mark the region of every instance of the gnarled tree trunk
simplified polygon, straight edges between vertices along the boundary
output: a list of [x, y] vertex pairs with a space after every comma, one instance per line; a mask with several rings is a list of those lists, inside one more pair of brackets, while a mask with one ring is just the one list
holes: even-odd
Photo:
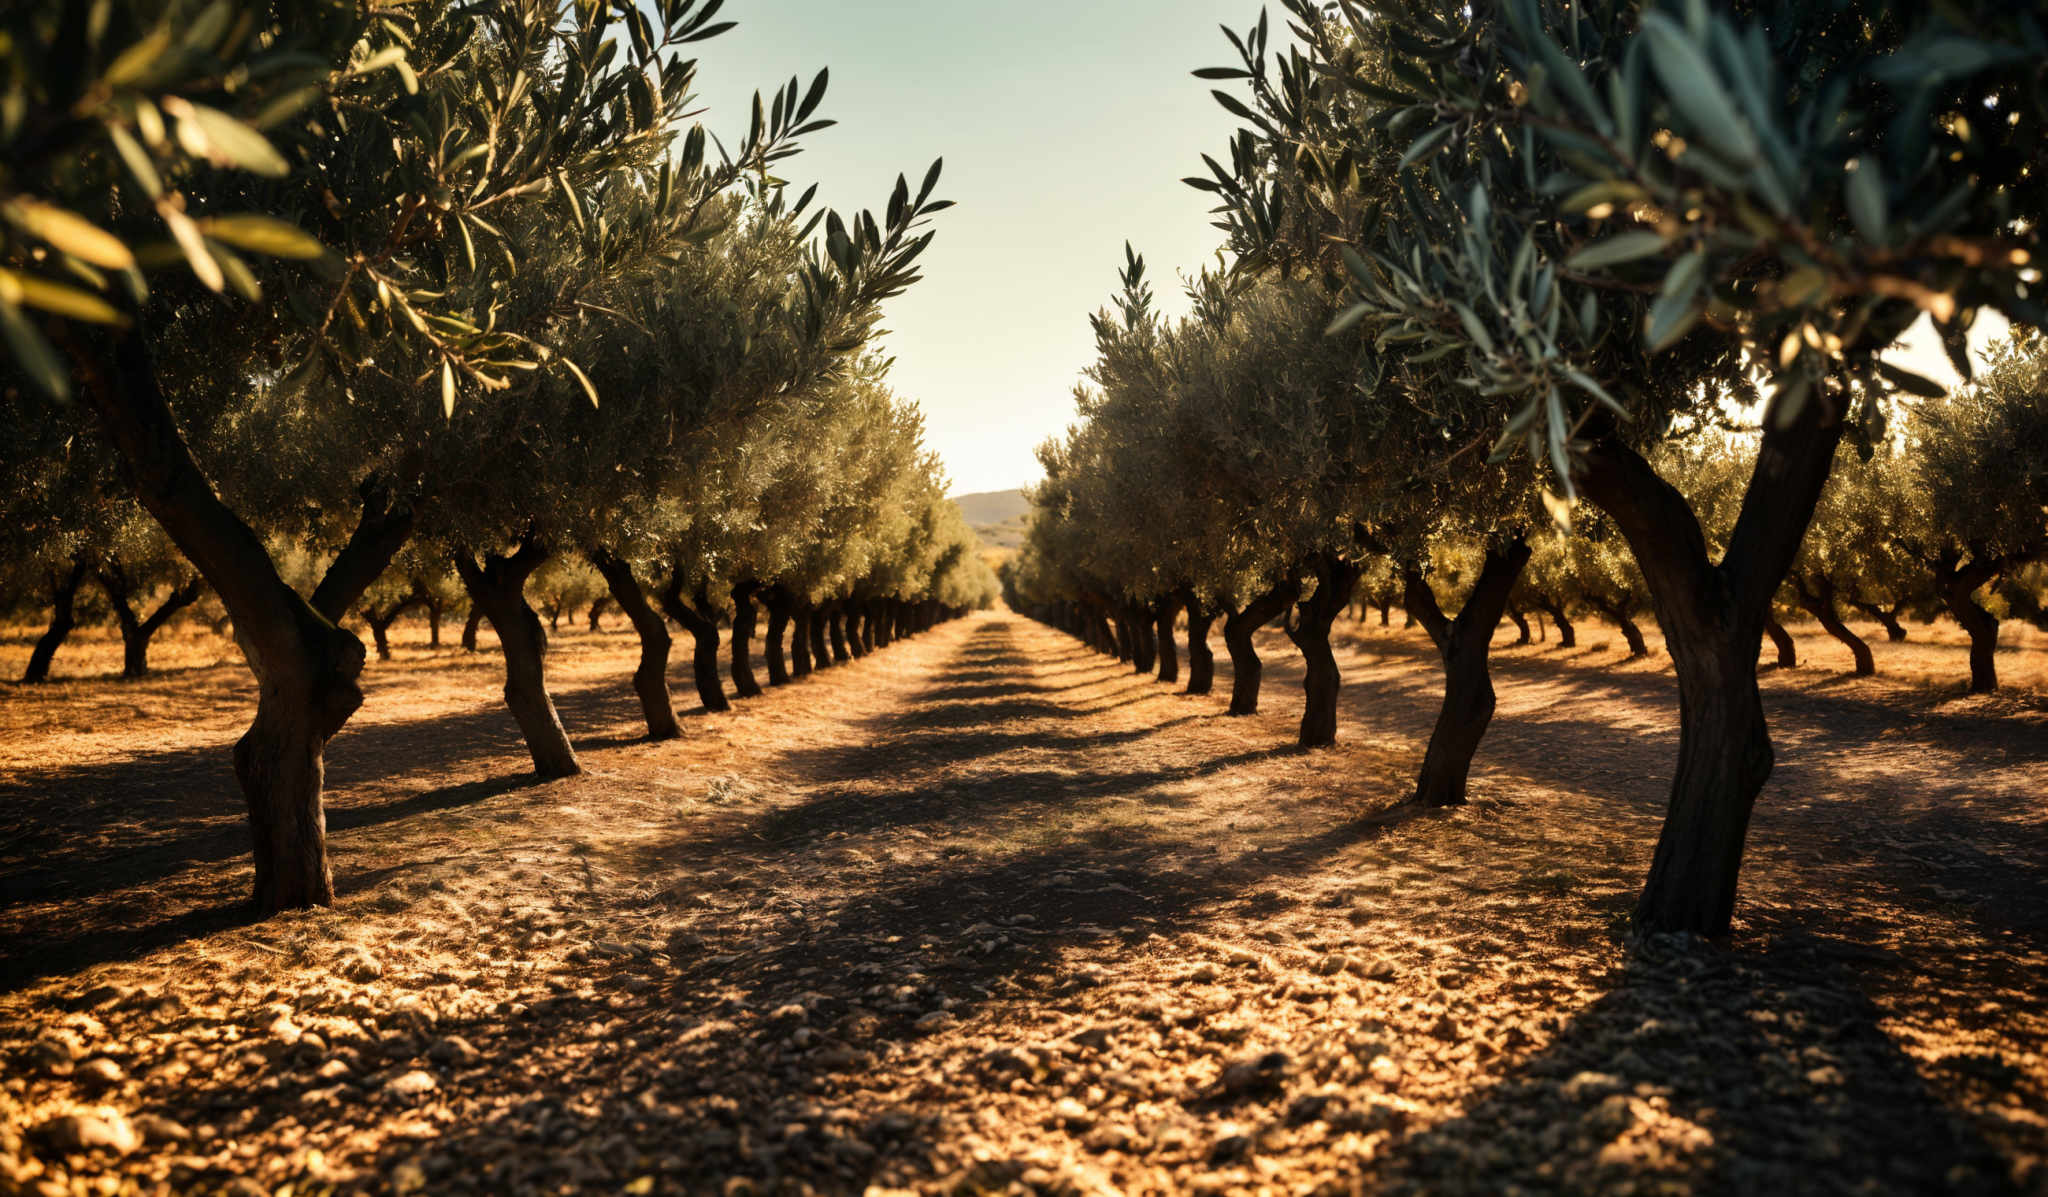
[[1214, 655], [1208, 641], [1215, 619], [1215, 613], [1207, 608], [1192, 591], [1185, 591], [1182, 598], [1187, 614], [1189, 670], [1186, 692], [1191, 695], [1206, 695], [1212, 693], [1214, 677]]
[[1969, 637], [1970, 693], [1994, 693], [1999, 687], [1996, 663], [1999, 620], [1975, 600], [1975, 591], [1996, 579], [2004, 564], [1977, 548], [1965, 564], [1960, 548], [1947, 546], [1933, 563], [1936, 589], [1948, 611]]
[[1518, 647], [1533, 643], [1530, 625], [1524, 614], [1517, 608], [1511, 606], [1506, 609], [1506, 616], [1517, 629], [1517, 637], [1513, 644]]
[[673, 578], [659, 595], [663, 613], [693, 636], [692, 675], [703, 708], [709, 712], [726, 712], [732, 708], [724, 692], [719, 669], [720, 635], [717, 609], [710, 601], [707, 589], [700, 585], [689, 603], [683, 599], [681, 578]]
[[748, 579], [735, 583], [732, 591], [733, 613], [731, 640], [731, 670], [734, 692], [740, 699], [760, 697], [762, 690], [754, 674], [751, 656], [751, 644], [757, 620], [755, 599], [762, 589], [758, 582]]
[[335, 623], [384, 570], [412, 532], [414, 513], [377, 480], [365, 484], [359, 525], [308, 601], [283, 580], [261, 538], [220, 499], [194, 461], [161, 390], [142, 334], [130, 332], [92, 350], [72, 350], [86, 397], [118, 452], [142, 502], [223, 601], [259, 686], [256, 720], [234, 748], [234, 768], [248, 805], [255, 874], [253, 902], [258, 914], [333, 902], [322, 799], [325, 746], [363, 702], [358, 680], [366, 659], [361, 643]]
[[1645, 639], [1638, 625], [1634, 621], [1632, 612], [1627, 606], [1609, 602], [1601, 598], [1587, 597], [1586, 602], [1600, 614], [1614, 624], [1624, 637], [1628, 659], [1642, 659], [1651, 655]]
[[1310, 562], [1318, 583], [1315, 593], [1297, 603], [1297, 617], [1287, 633], [1303, 654], [1306, 667], [1304, 687], [1306, 701], [1298, 742], [1303, 749], [1335, 744], [1341, 677], [1330, 642], [1331, 628], [1348, 604], [1363, 567], [1328, 553], [1317, 553]]
[[769, 615], [766, 629], [764, 653], [768, 670], [770, 686], [784, 686], [791, 680], [785, 647], [795, 601], [783, 587], [776, 585], [765, 592], [764, 599]]
[[481, 609], [472, 603], [466, 617], [460, 641], [462, 650], [467, 653], [475, 653], [479, 651], [478, 636], [484, 616]]
[[1229, 716], [1249, 716], [1257, 713], [1263, 668], [1253, 640], [1254, 634], [1288, 609], [1300, 593], [1299, 581], [1290, 577], [1276, 583], [1237, 612], [1228, 614], [1225, 621], [1224, 636], [1233, 671], [1231, 702], [1227, 711]]
[[22, 680], [26, 684], [37, 684], [47, 681], [54, 656], [76, 625], [76, 598], [88, 573], [88, 564], [83, 557], [74, 560], [68, 569], [61, 572], [52, 570], [48, 576], [52, 614], [49, 624], [34, 646]]
[[835, 658], [828, 640], [831, 606], [827, 605], [812, 607], [808, 624], [809, 646], [814, 669], [821, 671], [836, 665], [843, 657]]
[[791, 661], [790, 666], [790, 678], [799, 679], [809, 676], [813, 671], [811, 635], [812, 631], [813, 609], [807, 600], [793, 604], [789, 628]]
[[1704, 534], [1688, 502], [1627, 445], [1611, 435], [1598, 436], [1578, 460], [1581, 492], [1613, 519], [1629, 543], [1646, 578], [1677, 674], [1681, 716], [1680, 748], [1663, 830], [1634, 920], [1638, 931], [1723, 935], [1730, 929], [1750, 814], [1774, 760], [1755, 674], [1763, 627], [1773, 597], [1790, 569], [1832, 465], [1843, 427], [1830, 397], [1814, 395], [1786, 421], [1768, 420], [1741, 509], [1720, 563], [1710, 563]]
[[1767, 614], [1765, 618], [1764, 629], [1774, 646], [1776, 654], [1775, 666], [1780, 669], [1795, 669], [1798, 663], [1796, 643], [1791, 635], [1774, 616]]
[[[133, 680], [148, 675], [148, 648], [155, 634], [180, 611], [196, 603], [203, 593], [203, 581], [195, 577], [174, 589], [157, 610], [146, 615], [135, 608], [135, 585], [117, 561], [101, 565], [99, 578], [117, 622], [123, 642], [123, 678]], [[388, 648], [382, 654], [388, 658]]]
[[588, 551], [588, 560], [605, 581], [615, 602], [634, 628], [640, 644], [639, 660], [631, 681], [640, 704], [650, 741], [675, 740], [682, 734], [667, 682], [667, 670], [673, 641], [664, 619], [650, 601], [631, 564], [610, 551], [602, 548]]
[[1801, 608], [1813, 616], [1828, 633], [1846, 646], [1851, 651], [1855, 676], [1870, 676], [1875, 674], [1874, 658], [1868, 645], [1841, 620], [1837, 602], [1836, 587], [1832, 579], [1823, 574], [1808, 576], [1796, 574], [1792, 578]]
[[473, 603], [480, 607], [499, 638], [505, 667], [504, 700], [520, 729], [539, 777], [552, 779], [578, 775], [582, 769], [546, 686], [545, 669], [548, 635], [523, 592], [528, 579], [552, 554], [536, 540], [526, 539], [511, 557], [487, 552], [480, 561], [467, 551], [454, 554], [454, 565]]
[[1151, 610], [1157, 659], [1157, 674], [1159, 682], [1171, 685], [1178, 684], [1180, 675], [1178, 655], [1174, 633], [1177, 614], [1182, 604], [1177, 595], [1155, 602]]
[[1478, 579], [1455, 619], [1446, 618], [1426, 580], [1413, 567], [1404, 571], [1407, 609], [1415, 611], [1438, 649], [1445, 676], [1444, 697], [1413, 797], [1424, 806], [1441, 807], [1465, 803], [1471, 765], [1495, 710], [1496, 697], [1490, 678], [1490, 645], [1509, 596], [1531, 552], [1518, 536], [1508, 547], [1488, 550]]

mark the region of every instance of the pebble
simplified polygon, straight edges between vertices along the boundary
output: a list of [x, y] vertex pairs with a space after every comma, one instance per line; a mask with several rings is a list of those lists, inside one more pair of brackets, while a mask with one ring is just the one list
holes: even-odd
[[123, 1069], [113, 1061], [102, 1057], [93, 1059], [77, 1066], [75, 1073], [76, 1079], [93, 1086], [108, 1087], [118, 1085], [127, 1078]]
[[1094, 1120], [1085, 1105], [1076, 1099], [1069, 1097], [1060, 1099], [1053, 1107], [1053, 1115], [1056, 1120], [1072, 1125], [1090, 1125]]
[[133, 1129], [147, 1142], [157, 1144], [181, 1143], [191, 1140], [192, 1134], [186, 1127], [172, 1119], [154, 1114], [141, 1114], [132, 1120]]
[[1562, 1094], [1569, 1101], [1584, 1102], [1607, 1096], [1624, 1088], [1624, 1083], [1614, 1075], [1593, 1071], [1582, 1071], [1566, 1081], [1562, 1088]]
[[87, 1114], [66, 1115], [47, 1122], [40, 1129], [43, 1136], [52, 1147], [60, 1151], [77, 1153], [106, 1150], [119, 1154], [127, 1154], [140, 1146], [141, 1139], [132, 1125], [119, 1114]]
[[1239, 1096], [1278, 1088], [1288, 1073], [1292, 1061], [1285, 1052], [1274, 1051], [1230, 1063], [1223, 1070], [1220, 1083], [1223, 1092], [1228, 1095]]
[[1391, 1058], [1385, 1055], [1380, 1055], [1373, 1058], [1368, 1065], [1368, 1071], [1373, 1080], [1385, 1086], [1393, 1086], [1399, 1082], [1403, 1073], [1401, 1066]]
[[416, 1100], [438, 1088], [438, 1082], [432, 1074], [417, 1069], [400, 1075], [387, 1082], [384, 1087], [386, 1093], [395, 1097], [408, 1100]]
[[429, 1058], [440, 1063], [453, 1066], [468, 1066], [480, 1059], [480, 1051], [462, 1036], [454, 1035], [439, 1040], [430, 1047], [428, 1053]]

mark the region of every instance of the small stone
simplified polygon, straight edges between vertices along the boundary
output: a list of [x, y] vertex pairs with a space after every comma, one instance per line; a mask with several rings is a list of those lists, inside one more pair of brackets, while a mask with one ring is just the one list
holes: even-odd
[[1403, 1074], [1401, 1066], [1389, 1056], [1377, 1055], [1368, 1064], [1368, 1072], [1372, 1079], [1382, 1085], [1391, 1087], [1399, 1082]]
[[142, 1114], [132, 1120], [133, 1129], [147, 1142], [154, 1144], [169, 1144], [186, 1142], [192, 1138], [191, 1132], [181, 1124], [169, 1118], [153, 1114]]
[[334, 1058], [326, 1061], [317, 1069], [315, 1074], [318, 1079], [331, 1081], [336, 1080], [349, 1076], [352, 1071], [348, 1061], [338, 1058]]
[[1182, 982], [1192, 984], [1206, 984], [1216, 982], [1221, 974], [1215, 964], [1206, 962], [1197, 966], [1184, 975]]
[[1386, 980], [1392, 978], [1396, 971], [1394, 966], [1390, 961], [1383, 959], [1378, 959], [1364, 965], [1359, 971], [1364, 978], [1375, 980]]
[[107, 1150], [117, 1154], [127, 1154], [140, 1146], [140, 1137], [128, 1121], [119, 1114], [88, 1114], [65, 1115], [44, 1124], [40, 1129], [41, 1136], [57, 1151], [76, 1153]]
[[221, 1190], [222, 1197], [270, 1197], [270, 1190], [258, 1181], [246, 1176], [238, 1176], [229, 1181]]
[[480, 1051], [462, 1036], [454, 1035], [439, 1040], [430, 1047], [428, 1053], [429, 1058], [445, 1065], [461, 1067], [473, 1064], [480, 1058]]
[[87, 992], [76, 1000], [76, 1008], [82, 1010], [96, 1010], [117, 1004], [133, 996], [135, 992], [131, 987], [109, 984], [97, 987]]
[[77, 1066], [74, 1076], [81, 1082], [98, 1087], [111, 1087], [119, 1084], [126, 1079], [123, 1069], [113, 1061], [102, 1057], [93, 1059]]
[[1118, 1123], [1106, 1123], [1090, 1131], [1083, 1139], [1083, 1145], [1090, 1150], [1100, 1152], [1115, 1150], [1128, 1150], [1138, 1141], [1138, 1137], [1132, 1128]]
[[1057, 1121], [1071, 1125], [1083, 1126], [1090, 1125], [1094, 1121], [1087, 1107], [1075, 1098], [1061, 1098], [1053, 1107], [1053, 1116]]
[[1235, 1134], [1217, 1140], [1212, 1146], [1209, 1158], [1211, 1163], [1221, 1163], [1244, 1158], [1251, 1153], [1254, 1144], [1251, 1136], [1243, 1134]]
[[415, 1070], [397, 1076], [386, 1083], [383, 1090], [389, 1095], [404, 1100], [418, 1100], [438, 1088], [438, 1082], [433, 1075], [424, 1071]]
[[1315, 965], [1315, 972], [1323, 976], [1332, 976], [1352, 968], [1354, 963], [1350, 957], [1341, 953], [1331, 953], [1321, 958]]
[[913, 1025], [919, 1032], [930, 1032], [943, 1028], [955, 1021], [954, 1016], [946, 1011], [941, 1010], [929, 1013], [917, 1019]]
[[280, 1014], [265, 1026], [265, 1034], [287, 1045], [297, 1044], [304, 1032], [291, 1020], [290, 1015]]
[[1224, 1068], [1220, 1082], [1223, 1093], [1232, 1096], [1242, 1096], [1278, 1088], [1288, 1073], [1291, 1061], [1285, 1052], [1273, 1051], [1262, 1055], [1233, 1062]]

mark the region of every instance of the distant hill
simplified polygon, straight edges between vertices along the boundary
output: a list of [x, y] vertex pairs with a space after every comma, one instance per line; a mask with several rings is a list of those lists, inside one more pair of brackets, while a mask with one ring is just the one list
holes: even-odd
[[1021, 548], [1031, 508], [1023, 490], [1013, 489], [955, 496], [954, 500], [961, 510], [964, 518], [988, 548], [1013, 550]]

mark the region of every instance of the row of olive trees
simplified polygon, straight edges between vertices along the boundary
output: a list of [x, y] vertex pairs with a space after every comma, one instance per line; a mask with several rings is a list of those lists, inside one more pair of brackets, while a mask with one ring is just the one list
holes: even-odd
[[[331, 903], [322, 793], [324, 747], [362, 703], [363, 644], [339, 625], [401, 558], [447, 564], [501, 642], [508, 703], [544, 776], [579, 768], [546, 689], [546, 638], [526, 586], [548, 562], [589, 559], [629, 611], [676, 574], [697, 586], [703, 538], [734, 547], [727, 564], [804, 606], [807, 632], [818, 604], [862, 603], [907, 631], [972, 597], [974, 585], [911, 421], [867, 357], [881, 303], [915, 283], [939, 169], [916, 190], [901, 178], [884, 214], [845, 218], [787, 199], [776, 172], [804, 137], [821, 129], [825, 75], [757, 100], [744, 136], [721, 143], [692, 121], [690, 46], [722, 31], [717, 1], [517, 0], [364, 7], [349, 0], [18, 5], [6, 18], [6, 119], [0, 129], [0, 317], [9, 404], [37, 444], [110, 464], [223, 606], [259, 686], [256, 720], [233, 754], [254, 834], [258, 909]], [[654, 734], [673, 734], [673, 712], [638, 678]], [[868, 477], [889, 483], [860, 491], [845, 462], [874, 446]]]
[[[1303, 743], [1326, 741], [1336, 683], [1326, 629], [1375, 558], [1386, 558], [1446, 664], [1446, 700], [1419, 793], [1450, 798], [1492, 707], [1485, 646], [1529, 556], [1530, 530], [1557, 522], [1598, 529], [1626, 544], [1676, 668], [1683, 725], [1667, 820], [1635, 920], [1642, 930], [1727, 930], [1751, 811], [1774, 759], [1755, 676], [1761, 642], [1844, 444], [1913, 461], [1944, 574], [1973, 591], [2032, 550], [1968, 533], [1973, 490], [2038, 521], [2048, 486], [2038, 465], [1987, 476], [1981, 448], [2001, 435], [2038, 446], [2044, 401], [2031, 381], [2001, 399], [1994, 381], [1947, 395], [1885, 352], [1924, 318], [1968, 379], [1967, 332], [1986, 310], [2033, 328], [2042, 223], [2043, 30], [2012, 5], [1843, 5], [1811, 0], [1670, 9], [1642, 0], [1516, 0], [1449, 8], [1389, 0], [1284, 0], [1294, 44], [1274, 52], [1266, 19], [1233, 40], [1239, 63], [1199, 74], [1247, 89], [1216, 95], [1246, 125], [1194, 185], [1216, 197], [1231, 275], [1196, 282], [1194, 316], [1165, 328], [1132, 296], [1097, 324], [1103, 350], [1079, 430], [1048, 450], [1036, 554], [1019, 572], [1099, 640], [1189, 582], [1186, 558], [1228, 580], [1206, 597], [1259, 623], [1283, 612], [1308, 661], [1310, 701]], [[1717, 494], [1729, 515], [1719, 528], [1663, 447], [1703, 436], [1746, 412], [1759, 433], [1731, 445], [1741, 458]], [[1432, 544], [1477, 544], [1485, 559], [1452, 620], [1434, 590]], [[1146, 437], [1175, 448], [1189, 465], [1132, 487]], [[1124, 558], [1145, 538], [1165, 539], [1159, 578]], [[1188, 519], [1162, 522], [1157, 506], [1118, 508], [1135, 494], [1149, 505], [1173, 494]], [[1894, 434], [1900, 408], [1920, 398], [1925, 419], [1910, 435]]]

